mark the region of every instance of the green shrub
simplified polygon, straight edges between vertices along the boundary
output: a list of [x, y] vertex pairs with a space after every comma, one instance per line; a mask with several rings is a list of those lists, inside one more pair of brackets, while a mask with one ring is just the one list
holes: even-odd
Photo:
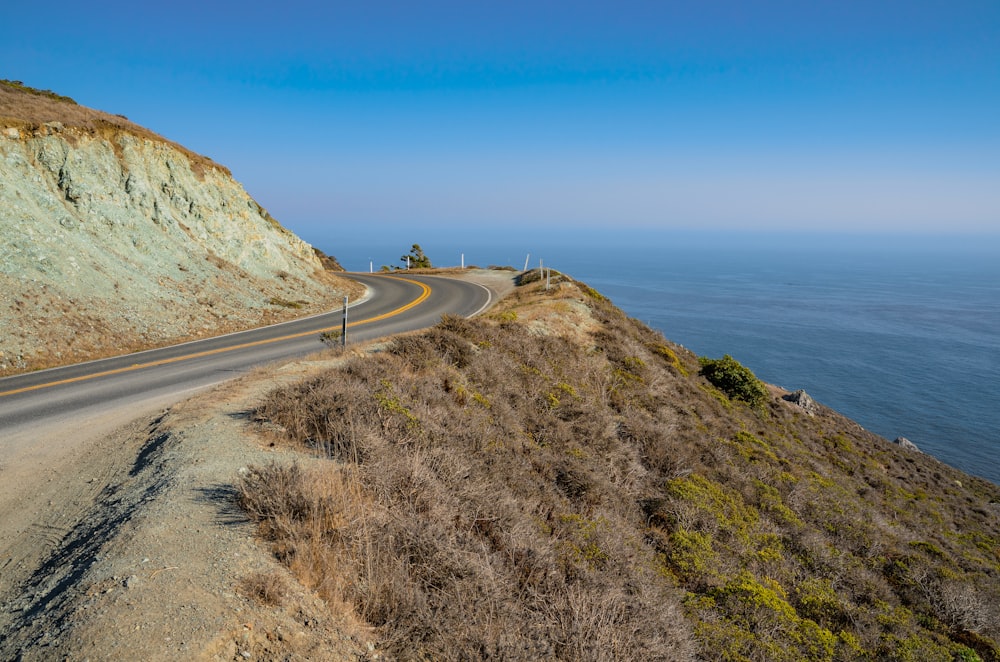
[[712, 546], [712, 537], [705, 533], [679, 528], [670, 535], [670, 550], [667, 559], [671, 565], [684, 580], [691, 581], [703, 581], [716, 575], [719, 564], [719, 559]]
[[699, 358], [702, 367], [700, 374], [706, 377], [708, 381], [732, 398], [741, 401], [753, 407], [762, 407], [768, 398], [768, 392], [764, 384], [747, 368], [727, 354], [720, 359]]
[[309, 302], [302, 300], [291, 301], [278, 297], [272, 297], [268, 299], [268, 303], [273, 306], [296, 309], [301, 309]]
[[4, 79], [0, 79], [0, 84], [10, 88], [38, 96], [41, 96], [71, 104], [77, 105], [76, 101], [67, 96], [60, 95], [50, 90], [44, 90], [31, 87], [26, 85], [20, 81]]
[[[837, 644], [837, 636], [810, 619], [802, 618], [788, 601], [788, 595], [779, 583], [769, 578], [759, 579], [747, 571], [742, 571], [723, 585], [710, 590], [701, 601], [688, 600], [688, 609], [700, 608], [702, 618], [696, 627], [696, 634], [708, 650], [718, 651], [717, 659], [737, 661], [756, 659], [781, 660], [833, 660]], [[707, 617], [714, 610], [715, 618]]]

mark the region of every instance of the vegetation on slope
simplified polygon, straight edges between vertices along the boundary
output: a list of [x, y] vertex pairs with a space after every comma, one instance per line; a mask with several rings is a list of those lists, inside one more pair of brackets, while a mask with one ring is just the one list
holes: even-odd
[[21, 81], [10, 80], [4, 79], [0, 79], [0, 86], [3, 86], [33, 95], [39, 96], [74, 105], [76, 105], [76, 101], [67, 96], [60, 95], [50, 90], [43, 90], [27, 86]]
[[[69, 97], [51, 91], [32, 88], [19, 81], [0, 80], [0, 126], [16, 128], [30, 136], [46, 135], [54, 130], [62, 131], [68, 128], [77, 134], [82, 133], [108, 140], [119, 150], [119, 135], [125, 133], [168, 145], [184, 154], [188, 157], [196, 173], [202, 173], [207, 170], [216, 170], [230, 177], [232, 173], [225, 167], [205, 156], [196, 153], [146, 128], [128, 120], [125, 116], [107, 113], [81, 105]], [[63, 126], [53, 128], [53, 122]]]
[[271, 393], [255, 417], [281, 426], [288, 438], [330, 459], [310, 467], [272, 465], [252, 468], [241, 484], [241, 501], [281, 560], [334, 605], [350, 605], [375, 628], [383, 651], [397, 659], [992, 660], [1000, 659], [1000, 488], [952, 469], [920, 453], [897, 448], [827, 409], [811, 414], [771, 393], [754, 406], [732, 399], [701, 375], [699, 358], [625, 315], [588, 287], [567, 282], [544, 292], [542, 283], [523, 286], [488, 318], [448, 319], [427, 332], [396, 339], [387, 351], [347, 359], [339, 370]]
[[336, 258], [330, 255], [328, 255], [318, 248], [313, 247], [313, 251], [326, 271], [342, 272], [345, 271]]

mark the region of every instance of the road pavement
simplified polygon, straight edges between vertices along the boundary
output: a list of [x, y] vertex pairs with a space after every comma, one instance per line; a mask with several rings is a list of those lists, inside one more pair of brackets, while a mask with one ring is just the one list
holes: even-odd
[[[43, 422], [76, 418], [84, 420], [95, 414], [154, 401], [160, 403], [176, 401], [192, 391], [222, 382], [245, 373], [259, 365], [306, 355], [325, 348], [319, 334], [325, 331], [342, 329], [342, 310], [244, 332], [107, 359], [21, 375], [0, 380], [0, 445], [6, 436], [24, 432]], [[489, 289], [468, 281], [435, 276], [348, 274], [369, 288], [364, 300], [348, 309], [348, 344], [431, 326], [445, 313], [472, 317], [492, 302]]]

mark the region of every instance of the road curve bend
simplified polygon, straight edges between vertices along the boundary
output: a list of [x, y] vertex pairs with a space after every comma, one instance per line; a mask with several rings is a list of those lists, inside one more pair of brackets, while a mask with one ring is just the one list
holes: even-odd
[[[321, 332], [342, 329], [342, 310], [281, 324], [153, 350], [0, 379], [0, 444], [6, 433], [55, 417], [64, 418], [97, 410], [106, 411], [153, 399], [160, 401], [236, 377], [262, 364], [299, 357], [322, 349]], [[357, 342], [432, 326], [445, 314], [472, 316], [490, 306], [492, 295], [486, 287], [469, 281], [438, 276], [346, 274], [368, 287], [368, 296], [348, 310], [348, 342]]]

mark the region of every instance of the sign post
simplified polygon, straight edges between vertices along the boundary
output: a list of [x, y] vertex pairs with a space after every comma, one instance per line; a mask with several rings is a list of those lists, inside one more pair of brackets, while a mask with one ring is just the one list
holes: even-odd
[[342, 348], [346, 348], [347, 338], [348, 305], [349, 297], [345, 295], [343, 301], [342, 328], [341, 341]]

